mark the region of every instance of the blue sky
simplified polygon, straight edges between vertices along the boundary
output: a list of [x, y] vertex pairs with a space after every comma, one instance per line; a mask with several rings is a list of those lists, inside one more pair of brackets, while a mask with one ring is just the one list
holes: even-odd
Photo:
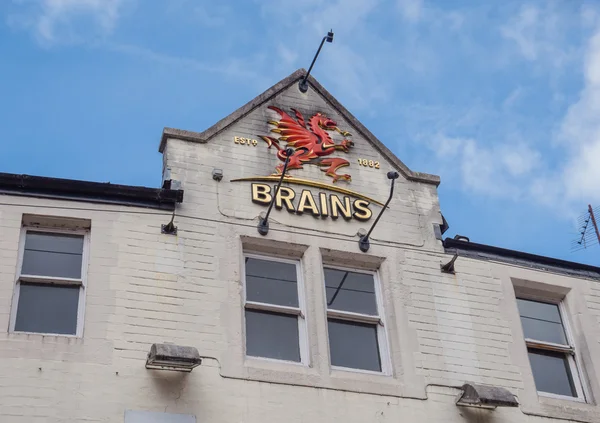
[[443, 179], [439, 191], [442, 211], [451, 225], [450, 236], [459, 233], [469, 236], [473, 241], [581, 262], [600, 265], [600, 246], [573, 253], [570, 242], [577, 238], [576, 218], [591, 204], [600, 205], [600, 5], [594, 1], [554, 1], [300, 0], [210, 1], [189, 0], [8, 0], [0, 2], [0, 117], [3, 138], [0, 171], [149, 186], [160, 185], [161, 157], [157, 148], [163, 126], [202, 131], [301, 66], [308, 67], [320, 39], [332, 27], [335, 33], [335, 43], [326, 46], [312, 74], [413, 170], [438, 174]]

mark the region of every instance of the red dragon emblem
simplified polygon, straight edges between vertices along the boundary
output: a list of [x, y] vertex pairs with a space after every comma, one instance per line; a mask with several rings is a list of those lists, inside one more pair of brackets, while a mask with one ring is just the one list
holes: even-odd
[[[273, 106], [267, 107], [280, 115], [280, 121], [267, 122], [275, 127], [270, 131], [280, 135], [277, 139], [267, 136], [259, 136], [268, 144], [268, 148], [274, 145], [277, 150], [277, 156], [284, 163], [286, 159], [286, 148], [293, 148], [294, 152], [290, 158], [287, 169], [302, 169], [304, 164], [313, 164], [318, 166], [329, 176], [333, 178], [333, 182], [340, 180], [351, 181], [351, 174], [336, 174], [339, 169], [349, 165], [348, 161], [342, 158], [326, 157], [337, 151], [347, 152], [355, 143], [345, 138], [337, 145], [330, 136], [329, 131], [336, 131], [344, 137], [352, 136], [349, 132], [343, 131], [337, 127], [337, 123], [321, 113], [316, 113], [306, 122], [303, 115], [297, 109], [291, 109], [295, 115], [296, 120], [282, 110]], [[280, 163], [276, 168], [277, 175], [283, 172], [283, 163]], [[280, 145], [280, 141], [286, 143], [285, 149]]]

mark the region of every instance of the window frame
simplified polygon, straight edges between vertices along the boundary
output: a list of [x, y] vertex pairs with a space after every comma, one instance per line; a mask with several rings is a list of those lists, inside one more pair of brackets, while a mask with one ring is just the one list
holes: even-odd
[[[322, 288], [324, 297], [325, 315], [325, 326], [327, 334], [327, 340], [329, 363], [332, 370], [336, 370], [378, 375], [391, 376], [392, 372], [391, 360], [389, 348], [389, 343], [386, 331], [387, 326], [385, 316], [383, 304], [383, 297], [381, 291], [381, 282], [378, 271], [359, 269], [324, 263], [322, 266]], [[372, 324], [376, 325], [377, 333], [378, 350], [380, 355], [381, 371], [377, 371], [346, 367], [333, 365], [331, 359], [331, 353], [328, 323], [329, 318], [351, 322]], [[370, 315], [334, 309], [330, 309], [327, 303], [327, 294], [325, 276], [325, 268], [330, 269], [370, 275], [373, 277], [375, 298], [377, 310], [377, 315]]]
[[[83, 332], [85, 309], [85, 301], [88, 275], [87, 273], [89, 258], [89, 247], [90, 229], [75, 229], [29, 226], [23, 226], [21, 229], [15, 282], [13, 294], [11, 311], [9, 323], [9, 333], [22, 334], [35, 334], [47, 336], [59, 336], [64, 337], [79, 338], [83, 337]], [[15, 330], [16, 319], [18, 308], [21, 282], [65, 286], [79, 286], [79, 296], [78, 300], [76, 334], [65, 334], [46, 332], [37, 332], [19, 331]], [[81, 279], [22, 274], [22, 269], [27, 232], [37, 232], [53, 234], [82, 235], [83, 239]]]
[[[243, 352], [245, 359], [268, 361], [282, 363], [304, 366], [309, 366], [308, 332], [307, 327], [306, 303], [302, 264], [301, 258], [292, 259], [269, 255], [266, 255], [244, 252], [242, 261], [243, 309]], [[261, 311], [287, 315], [288, 316], [296, 316], [298, 323], [298, 334], [300, 362], [273, 358], [247, 355], [246, 314], [246, 310]], [[257, 259], [267, 261], [277, 262], [295, 265], [296, 270], [298, 297], [298, 307], [286, 306], [247, 300], [246, 263], [247, 258]]]
[[[587, 387], [582, 378], [580, 363], [569, 322], [568, 315], [564, 301], [551, 298], [523, 295], [518, 295], [514, 298], [548, 304], [557, 305], [567, 344], [559, 344], [530, 338], [526, 338], [523, 331], [523, 337], [528, 355], [530, 349], [541, 351], [546, 351], [565, 354], [577, 396], [570, 396], [557, 394], [538, 390], [536, 385], [535, 389], [538, 395], [543, 397], [573, 401], [585, 403], [589, 397], [589, 393]], [[519, 310], [519, 321], [522, 328], [521, 314]], [[532, 370], [532, 374], [535, 384], [535, 377]]]

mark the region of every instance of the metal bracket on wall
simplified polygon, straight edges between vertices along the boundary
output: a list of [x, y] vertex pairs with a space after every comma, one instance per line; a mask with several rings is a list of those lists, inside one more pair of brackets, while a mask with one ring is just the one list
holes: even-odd
[[308, 85], [307, 80], [309, 76], [317, 58], [325, 42], [332, 43], [333, 41], [334, 34], [331, 29], [327, 34], [322, 40], [318, 49], [304, 78], [299, 82], [299, 89], [302, 93], [306, 93], [308, 90]]
[[264, 218], [259, 216], [259, 222], [257, 228], [259, 233], [264, 236], [268, 235], [269, 229], [269, 224], [268, 219], [280, 188], [283, 180], [284, 179], [289, 161], [294, 152], [293, 148], [286, 148], [285, 153], [286, 157], [281, 175], [278, 183], [276, 187], [267, 211]]
[[363, 252], [367, 252], [370, 247], [370, 242], [369, 238], [373, 230], [377, 224], [382, 215], [387, 208], [393, 196], [394, 186], [395, 180], [399, 178], [399, 173], [395, 171], [391, 171], [387, 173], [387, 177], [391, 182], [390, 189], [390, 193], [388, 199], [383, 207], [369, 230], [365, 235], [361, 235], [359, 241], [359, 249]]
[[440, 264], [441, 271], [444, 273], [455, 274], [455, 269], [454, 264], [456, 260], [458, 257], [458, 253], [456, 253], [453, 257], [448, 263], [444, 264]]
[[166, 234], [173, 235], [177, 235], [177, 228], [174, 224], [174, 222], [175, 212], [173, 212], [171, 220], [168, 224], [162, 224], [161, 227], [161, 233]]

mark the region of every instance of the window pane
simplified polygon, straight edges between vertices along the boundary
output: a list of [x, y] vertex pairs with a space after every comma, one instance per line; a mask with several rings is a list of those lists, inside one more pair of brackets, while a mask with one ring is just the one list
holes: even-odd
[[298, 323], [298, 317], [296, 316], [251, 310], [246, 310], [245, 314], [246, 318], [246, 354], [249, 356], [262, 357], [293, 361], [300, 362], [299, 336]]
[[526, 317], [522, 317], [521, 320], [525, 337], [532, 339], [549, 342], [566, 345], [567, 343], [564, 330], [561, 324], [558, 324]]
[[553, 304], [545, 303], [537, 301], [522, 299], [518, 298], [517, 302], [520, 314], [522, 317], [526, 317], [562, 324], [558, 304]]
[[20, 288], [15, 327], [15, 331], [63, 334], [76, 334], [78, 305], [80, 286], [65, 286], [41, 284], [20, 283]]
[[533, 349], [529, 349], [529, 358], [537, 390], [543, 392], [575, 397], [577, 396], [574, 385], [567, 357], [565, 354]]
[[22, 268], [21, 273], [28, 275], [35, 275], [56, 277], [77, 278], [81, 278], [83, 243], [84, 236], [80, 235], [74, 235], [54, 234], [28, 231], [26, 235]]
[[377, 309], [373, 275], [326, 268], [324, 270], [327, 301], [327, 305], [329, 309], [339, 310], [372, 315], [377, 315]]
[[381, 371], [381, 364], [377, 333], [377, 326], [374, 324], [368, 324], [332, 319], [328, 319], [329, 342], [331, 359], [331, 364], [335, 366], [376, 371]]
[[294, 307], [298, 307], [298, 294], [296, 265], [294, 264], [251, 258], [246, 258], [246, 291], [247, 300]]
[[521, 316], [521, 320], [524, 332], [526, 338], [561, 344], [567, 344], [567, 342], [561, 318], [558, 305], [522, 299], [517, 299], [518, 308]]

